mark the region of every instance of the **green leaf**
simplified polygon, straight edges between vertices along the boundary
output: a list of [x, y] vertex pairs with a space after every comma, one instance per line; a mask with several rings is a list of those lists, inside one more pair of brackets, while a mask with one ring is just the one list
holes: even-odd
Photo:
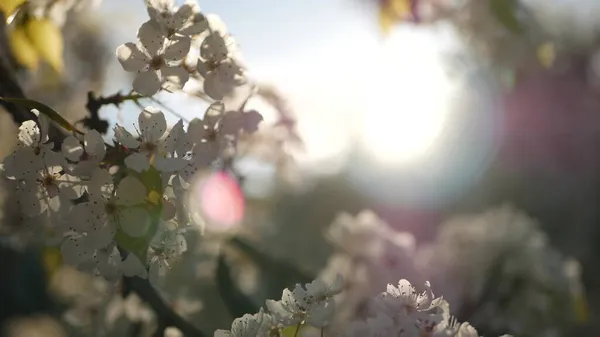
[[147, 260], [147, 254], [150, 243], [152, 236], [147, 235], [142, 237], [132, 237], [130, 236], [122, 230], [118, 229], [115, 235], [114, 239], [120, 247], [135, 255], [145, 264]]
[[130, 170], [128, 174], [136, 176], [142, 183], [146, 187], [148, 195], [148, 201], [146, 205], [150, 215], [151, 223], [147, 233], [141, 237], [132, 237], [123, 231], [119, 229], [114, 237], [116, 242], [123, 248], [137, 256], [145, 265], [147, 261], [147, 254], [149, 246], [157, 231], [161, 220], [162, 210], [162, 198], [163, 192], [161, 174], [154, 167], [150, 167], [149, 169], [141, 173]]
[[288, 326], [282, 329], [281, 334], [282, 337], [296, 337], [301, 335], [299, 333], [303, 326], [298, 324], [299, 325], [296, 325]]
[[240, 250], [249, 258], [254, 262], [261, 271], [261, 275], [263, 278], [262, 283], [266, 286], [267, 294], [267, 298], [279, 298], [283, 289], [292, 287], [298, 283], [303, 284], [311, 282], [314, 278], [308, 275], [290, 263], [272, 257], [263, 252], [258, 250], [241, 238], [234, 237], [229, 240], [229, 244]]
[[258, 312], [260, 308], [252, 299], [242, 292], [231, 277], [231, 271], [229, 266], [225, 260], [223, 254], [219, 254], [217, 269], [216, 273], [218, 290], [222, 299], [233, 317], [241, 317], [245, 314], [253, 314]]
[[510, 32], [517, 34], [521, 34], [525, 31], [521, 23], [517, 18], [516, 14], [518, 7], [518, 0], [489, 0], [490, 9], [495, 18], [507, 28]]
[[65, 129], [69, 131], [78, 133], [83, 134], [84, 133], [77, 129], [57, 112], [51, 108], [44, 104], [33, 100], [22, 98], [12, 98], [0, 97], [0, 99], [8, 102], [18, 104], [26, 107], [30, 109], [35, 109], [42, 113]]

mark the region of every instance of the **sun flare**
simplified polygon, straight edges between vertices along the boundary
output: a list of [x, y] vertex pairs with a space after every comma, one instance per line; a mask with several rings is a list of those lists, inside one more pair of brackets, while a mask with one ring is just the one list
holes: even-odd
[[375, 160], [387, 164], [394, 164], [417, 160], [427, 154], [434, 146], [445, 125], [451, 101], [450, 89], [451, 82], [443, 67], [440, 51], [436, 48], [435, 41], [425, 33], [409, 29], [399, 29], [393, 33], [380, 49], [374, 67], [371, 71], [368, 92], [369, 102], [363, 113], [360, 134], [361, 143]]

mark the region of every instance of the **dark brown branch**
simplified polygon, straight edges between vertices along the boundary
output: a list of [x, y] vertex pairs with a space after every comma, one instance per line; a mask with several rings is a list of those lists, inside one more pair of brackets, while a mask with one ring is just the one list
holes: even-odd
[[86, 128], [95, 130], [103, 134], [107, 133], [109, 125], [108, 121], [99, 117], [99, 112], [102, 107], [106, 105], [113, 105], [118, 106], [127, 101], [132, 101], [136, 102], [140, 99], [145, 98], [144, 96], [131, 93], [127, 95], [123, 95], [119, 92], [113, 95], [105, 97], [97, 97], [92, 91], [88, 92], [86, 108], [89, 112], [90, 116], [85, 118], [81, 121]]
[[206, 335], [199, 329], [178, 315], [173, 309], [169, 307], [156, 291], [150, 283], [148, 279], [144, 279], [137, 277], [125, 277], [124, 280], [125, 287], [134, 292], [152, 308], [157, 315], [159, 324], [158, 329], [162, 329], [162, 335], [159, 330], [154, 336], [160, 336], [164, 335], [164, 330], [168, 327], [176, 327], [187, 337], [205, 337]]

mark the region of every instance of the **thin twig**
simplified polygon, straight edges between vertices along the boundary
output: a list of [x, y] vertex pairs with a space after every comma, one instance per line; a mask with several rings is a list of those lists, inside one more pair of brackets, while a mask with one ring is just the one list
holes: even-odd
[[132, 92], [128, 94], [124, 95], [119, 92], [110, 96], [103, 97], [101, 96], [97, 96], [91, 91], [89, 91], [87, 99], [86, 108], [89, 112], [90, 116], [85, 118], [81, 121], [87, 128], [95, 130], [103, 134], [107, 133], [109, 125], [108, 121], [100, 118], [99, 111], [104, 105], [113, 105], [118, 107], [123, 103], [127, 101], [133, 101], [137, 103], [141, 99], [146, 97]]

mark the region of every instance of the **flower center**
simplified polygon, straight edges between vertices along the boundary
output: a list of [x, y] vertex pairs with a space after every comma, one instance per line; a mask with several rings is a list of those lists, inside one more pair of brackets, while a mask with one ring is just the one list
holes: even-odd
[[42, 179], [42, 181], [41, 182], [44, 187], [48, 187], [54, 184], [55, 180], [55, 178], [54, 176], [50, 174], [46, 174]]
[[151, 69], [155, 70], [159, 70], [165, 66], [165, 61], [163, 57], [161, 56], [155, 56], [154, 58], [150, 60], [149, 65]]
[[155, 144], [151, 142], [145, 142], [140, 145], [140, 150], [141, 152], [152, 153], [156, 152], [157, 148], [156, 144]]

